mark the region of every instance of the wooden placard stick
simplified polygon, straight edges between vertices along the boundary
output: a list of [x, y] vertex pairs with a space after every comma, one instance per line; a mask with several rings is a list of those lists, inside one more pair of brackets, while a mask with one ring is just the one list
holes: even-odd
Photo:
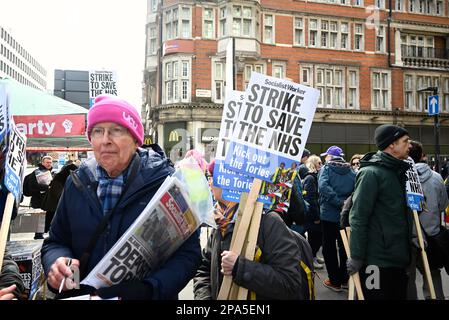
[[[233, 232], [237, 232], [235, 240], [233, 246], [229, 249], [238, 255], [241, 254], [243, 246], [248, 230], [251, 220], [252, 214], [254, 210], [261, 186], [262, 180], [255, 178], [251, 187], [241, 220], [238, 229]], [[224, 276], [217, 300], [225, 300], [229, 295], [230, 290], [232, 282], [232, 276]]]
[[6, 201], [1, 225], [0, 234], [0, 273], [1, 275], [1, 270], [2, 268], [6, 245], [11, 220], [12, 212], [14, 204], [14, 196], [12, 193], [8, 193]]
[[[349, 287], [348, 294], [348, 300], [355, 300], [356, 296], [355, 295], [355, 284], [352, 278], [349, 278], [349, 284], [348, 282]], [[349, 227], [347, 227], [345, 228], [348, 241], [348, 246], [349, 248], [350, 240], [350, 236], [351, 228]]]
[[[359, 274], [358, 272], [350, 276], [350, 277], [354, 282], [358, 297], [359, 300], [364, 300], [364, 297], [362, 289], [360, 279]], [[349, 244], [347, 240], [346, 234], [344, 230], [340, 230], [340, 232], [344, 247], [348, 258], [350, 258], [350, 251]]]
[[[238, 230], [238, 227], [241, 219], [243, 215], [243, 212], [247, 201], [248, 195], [247, 191], [241, 194], [239, 206], [237, 212], [237, 216], [235, 221], [234, 230]], [[233, 300], [232, 296], [233, 297], [237, 297], [238, 292], [239, 288], [233, 281], [232, 283], [228, 298], [226, 299]], [[230, 247], [232, 247], [235, 241], [236, 236], [237, 232], [233, 232], [231, 240], [231, 244]]]
[[[258, 202], [255, 207], [252, 217], [248, 235], [245, 242], [244, 249], [244, 257], [252, 262], [254, 260], [255, 250], [256, 250], [257, 240], [259, 232], [261, 217], [263, 209], [263, 203]], [[246, 300], [248, 295], [248, 289], [241, 287], [238, 292], [237, 300]]]
[[416, 229], [418, 237], [419, 245], [421, 249], [421, 254], [423, 262], [425, 272], [426, 280], [428, 284], [429, 292], [430, 290], [431, 299], [436, 299], [436, 296], [431, 276], [430, 269], [428, 261], [427, 254], [425, 250], [424, 243], [421, 230], [421, 227], [417, 211], [413, 209], [413, 215]]

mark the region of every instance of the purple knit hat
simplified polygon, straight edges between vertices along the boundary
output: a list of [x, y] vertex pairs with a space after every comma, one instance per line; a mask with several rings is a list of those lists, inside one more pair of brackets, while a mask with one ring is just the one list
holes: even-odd
[[109, 95], [100, 95], [95, 98], [94, 104], [90, 109], [88, 113], [87, 120], [87, 128], [88, 138], [90, 142], [90, 133], [94, 124], [105, 122], [113, 122], [126, 128], [137, 141], [140, 147], [143, 143], [144, 131], [140, 116], [136, 109], [127, 102], [115, 96]]

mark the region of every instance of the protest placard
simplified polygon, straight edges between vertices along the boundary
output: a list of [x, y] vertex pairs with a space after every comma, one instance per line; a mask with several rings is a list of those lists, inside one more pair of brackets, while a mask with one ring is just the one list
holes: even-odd
[[227, 92], [223, 108], [223, 112], [218, 141], [215, 161], [213, 180], [214, 185], [225, 189], [232, 190], [234, 197], [226, 197], [230, 192], [226, 192], [226, 196], [224, 199], [230, 201], [235, 201], [235, 197], [236, 195], [239, 199], [240, 193], [235, 191], [248, 191], [251, 187], [253, 179], [250, 177], [225, 168], [224, 164], [229, 140], [232, 136], [233, 131], [244, 99], [244, 92], [232, 90]]
[[[3, 263], [4, 253], [7, 240], [14, 203], [15, 198], [17, 206], [21, 202], [22, 188], [22, 184], [26, 163], [25, 149], [26, 143], [26, 137], [21, 134], [14, 125], [14, 120], [10, 117], [9, 106], [9, 99], [7, 87], [2, 85], [0, 88], [0, 97], [2, 124], [3, 128], [1, 128], [2, 135], [1, 148], [1, 159], [7, 159], [1, 162], [2, 168], [4, 164], [4, 184], [9, 192], [7, 196], [2, 217], [0, 232], [0, 267]], [[4, 153], [6, 149], [6, 156]], [[1, 192], [6, 191], [2, 189]]]
[[[259, 193], [264, 179], [263, 195], [270, 199], [270, 207], [275, 206], [279, 209], [288, 210], [291, 192], [296, 176], [296, 168], [303, 152], [313, 119], [319, 95], [317, 90], [296, 84], [292, 82], [259, 74], [253, 73], [242, 103], [236, 124], [227, 118], [228, 129], [235, 125], [231, 139], [224, 151], [224, 168], [247, 175], [254, 178], [252, 185], [243, 186], [249, 189], [249, 195], [238, 228], [234, 229], [235, 239], [230, 249], [237, 254], [244, 252], [245, 256], [252, 257], [254, 250], [251, 250], [256, 243], [262, 209], [261, 205], [256, 206], [255, 201], [260, 198]], [[241, 288], [236, 296], [232, 287], [232, 279], [228, 276], [224, 276], [218, 299], [245, 299], [247, 291]], [[241, 190], [225, 190], [224, 194], [237, 198], [235, 193]]]
[[292, 164], [299, 161], [306, 143], [318, 101], [319, 91], [290, 81], [271, 77], [253, 72], [249, 83], [242, 106], [243, 110], [240, 114], [229, 145], [229, 151], [226, 155], [225, 168], [271, 182], [277, 168], [290, 168]]
[[424, 197], [417, 170], [416, 171], [414, 160], [409, 156], [408, 159], [404, 161], [410, 165], [410, 169], [406, 173], [407, 179], [406, 183], [407, 203], [409, 207], [413, 210], [422, 211], [422, 202], [424, 201]]
[[26, 158], [25, 154], [26, 142], [26, 136], [22, 135], [15, 125], [12, 119], [10, 128], [8, 148], [5, 165], [5, 176], [4, 183], [8, 190], [13, 194], [16, 199], [17, 203], [21, 202], [22, 185], [25, 169]]
[[406, 172], [407, 181], [406, 182], [406, 190], [407, 204], [413, 212], [413, 217], [417, 236], [419, 245], [421, 249], [421, 253], [424, 269], [424, 273], [430, 293], [431, 299], [436, 299], [435, 289], [434, 288], [429, 265], [427, 255], [425, 248], [424, 241], [422, 234], [421, 225], [417, 211], [422, 211], [422, 204], [424, 200], [424, 196], [419, 178], [419, 176], [412, 158], [408, 157], [409, 158], [403, 161], [408, 163], [410, 167]]
[[107, 94], [116, 95], [118, 94], [117, 85], [117, 75], [115, 71], [95, 71], [91, 70], [89, 73], [89, 96], [90, 106], [92, 106], [94, 101], [96, 97], [102, 94]]

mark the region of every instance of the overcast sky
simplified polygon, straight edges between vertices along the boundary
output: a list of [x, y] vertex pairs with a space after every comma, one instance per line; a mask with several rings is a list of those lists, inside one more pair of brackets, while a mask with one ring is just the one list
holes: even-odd
[[54, 82], [54, 69], [93, 70], [117, 70], [119, 95], [134, 105], [140, 112], [142, 89], [142, 72], [144, 68], [145, 40], [146, 0], [0, 0], [0, 23], [5, 29], [10, 29], [11, 33], [46, 69], [48, 73], [47, 84], [48, 89], [52, 89]]

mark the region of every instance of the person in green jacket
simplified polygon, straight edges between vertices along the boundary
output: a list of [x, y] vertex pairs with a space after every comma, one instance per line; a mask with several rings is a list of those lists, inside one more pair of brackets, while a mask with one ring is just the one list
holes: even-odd
[[370, 300], [389, 300], [406, 299], [407, 287], [407, 276], [406, 269], [410, 262], [412, 215], [407, 206], [406, 199], [406, 175], [409, 165], [403, 160], [407, 159], [411, 147], [409, 133], [404, 128], [394, 125], [386, 124], [378, 127], [375, 132], [375, 142], [380, 151], [376, 153], [369, 153], [362, 158], [360, 170], [357, 175], [352, 207], [349, 214], [349, 222], [351, 227], [350, 248], [351, 258], [346, 262], [349, 275], [359, 272], [365, 299]]

